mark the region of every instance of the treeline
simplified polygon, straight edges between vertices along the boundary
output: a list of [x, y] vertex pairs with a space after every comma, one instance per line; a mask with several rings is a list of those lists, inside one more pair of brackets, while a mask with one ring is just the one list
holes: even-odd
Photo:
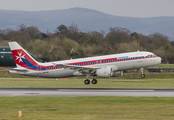
[[161, 57], [165, 63], [174, 63], [174, 42], [172, 42], [165, 36], [161, 34], [157, 33], [146, 36], [146, 35], [139, 34], [135, 32], [131, 32], [131, 31], [125, 28], [121, 28], [117, 27], [109, 29], [109, 33], [105, 34], [104, 30], [100, 32], [94, 31], [87, 33], [80, 32], [77, 25], [72, 23], [71, 26], [60, 25], [55, 29], [55, 33], [47, 33], [47, 34], [40, 32], [36, 26], [30, 26], [28, 27], [22, 24], [18, 26], [16, 30], [8, 29], [0, 30], [0, 46], [8, 46], [8, 41], [17, 41], [21, 45], [28, 51], [36, 56], [39, 60], [46, 61], [53, 61], [69, 59], [73, 58], [80, 58], [94, 56], [119, 53], [137, 51], [137, 50], [144, 51], [148, 51], [152, 52]]

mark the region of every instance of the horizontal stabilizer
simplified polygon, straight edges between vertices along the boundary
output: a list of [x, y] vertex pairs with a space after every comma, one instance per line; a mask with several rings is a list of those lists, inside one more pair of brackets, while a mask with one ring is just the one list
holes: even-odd
[[23, 72], [28, 72], [28, 70], [27, 69], [23, 69], [19, 68], [21, 69], [17, 68], [11, 68], [13, 69], [9, 69], [9, 73], [10, 71]]

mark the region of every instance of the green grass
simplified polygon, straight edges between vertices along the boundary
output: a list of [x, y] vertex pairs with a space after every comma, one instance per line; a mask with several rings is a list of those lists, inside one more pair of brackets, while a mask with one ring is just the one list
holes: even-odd
[[[166, 119], [174, 119], [174, 113], [173, 115], [174, 107], [174, 97], [66, 97], [68, 98], [60, 97], [0, 97], [0, 120], [44, 120], [103, 120], [107, 120], [122, 119], [126, 120], [133, 119], [149, 119], [153, 120]], [[60, 80], [53, 79], [37, 78], [33, 78], [21, 76], [10, 74], [6, 71], [0, 71], [1, 79], [0, 80], [0, 87], [67, 87], [74, 88], [72, 87], [99, 88], [174, 88], [174, 77], [173, 73], [146, 73], [146, 78], [144, 79], [140, 78], [140, 73], [128, 73], [124, 74], [124, 76], [117, 78], [98, 79], [98, 84], [94, 85], [93, 84], [85, 85], [84, 82], [85, 77], [78, 77], [78, 79], [68, 78], [70, 79], [58, 79]], [[22, 110], [22, 117], [20, 118], [17, 117], [17, 112]], [[1, 78], [3, 77], [8, 77], [6, 78]]]
[[160, 64], [154, 67], [160, 67], [167, 68], [171, 67], [169, 68], [174, 67], [174, 64]]
[[[0, 97], [0, 119], [3, 120], [19, 119], [22, 120], [42, 120], [40, 119], [49, 120], [53, 119], [58, 120], [63, 120], [67, 119], [72, 120], [103, 120], [124, 119], [150, 119], [155, 120], [164, 119], [174, 119], [174, 113], [173, 115], [174, 107], [174, 98], [169, 98], [147, 97], [75, 97], [63, 98], [41, 97]], [[17, 117], [17, 111], [22, 111], [22, 117], [20, 118]]]
[[[158, 73], [154, 72], [150, 73], [146, 71], [148, 70], [145, 70], [144, 73], [146, 76], [145, 80], [146, 79], [159, 78], [174, 78], [174, 72], [168, 72]], [[141, 75], [140, 71], [136, 72], [135, 71], [131, 71], [131, 73], [124, 73], [124, 75], [120, 77], [116, 77], [106, 78], [109, 79], [141, 79]], [[32, 77], [20, 75], [12, 74], [8, 73], [8, 71], [6, 70], [0, 70], [0, 78], [38, 78], [36, 77]], [[80, 79], [84, 79], [87, 77], [81, 76], [83, 77], [76, 77]], [[96, 78], [99, 79], [104, 79], [102, 78]], [[93, 77], [88, 77], [91, 78]]]
[[53, 79], [34, 78], [36, 79], [30, 78], [7, 78], [3, 79], [0, 79], [0, 87], [30, 87], [28, 88], [37, 87], [51, 87], [56, 88], [54, 87], [67, 88], [174, 88], [174, 79], [108, 79], [102, 80], [104, 79], [98, 79], [98, 83], [95, 85], [91, 84], [89, 85], [85, 85], [83, 79], [63, 79], [59, 80]]
[[28, 76], [26, 76], [18, 75], [9, 73], [8, 70], [0, 70], [0, 78], [32, 78]]
[[[77, 88], [81, 87], [90, 88], [90, 87], [94, 88], [174, 88], [174, 74], [173, 72], [167, 73], [145, 73], [146, 77], [145, 78], [141, 78], [141, 74], [139, 72], [137, 73], [125, 73], [124, 76], [119, 77], [103, 78], [96, 78], [98, 79], [98, 83], [95, 85], [91, 84], [89, 85], [85, 85], [84, 82], [85, 77], [70, 78], [64, 79], [58, 79], [60, 80], [52, 79], [40, 78], [32, 77], [28, 77], [19, 75], [9, 74], [8, 71], [0, 71], [0, 77], [1, 75], [0, 82], [0, 87], [71, 87], [69, 88], [77, 87]], [[92, 77], [88, 77], [91, 79], [92, 79]]]

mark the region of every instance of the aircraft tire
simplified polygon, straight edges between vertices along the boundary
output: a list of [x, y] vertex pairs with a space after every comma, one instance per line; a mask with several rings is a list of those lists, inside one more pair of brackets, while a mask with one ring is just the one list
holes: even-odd
[[91, 84], [90, 83], [90, 80], [87, 79], [83, 82], [87, 85]]
[[142, 74], [141, 77], [144, 78], [145, 78], [145, 74]]
[[93, 83], [91, 84], [97, 84], [97, 80], [95, 79], [94, 78], [91, 82]]

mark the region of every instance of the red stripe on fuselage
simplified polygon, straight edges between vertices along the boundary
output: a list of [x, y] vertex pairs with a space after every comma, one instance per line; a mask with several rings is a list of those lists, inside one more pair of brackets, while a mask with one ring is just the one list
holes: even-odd
[[[15, 60], [16, 64], [17, 64], [25, 68], [38, 71], [43, 71], [57, 69], [63, 69], [58, 65], [52, 65], [46, 66], [40, 65], [33, 60], [30, 56], [21, 49], [17, 49], [19, 50], [12, 50], [13, 56]], [[129, 61], [143, 59], [152, 58], [154, 57], [146, 57], [142, 56], [141, 58], [132, 57], [130, 57], [135, 59], [126, 58], [128, 59], [121, 59], [121, 56], [119, 60], [116, 56], [116, 58], [103, 59], [88, 61], [78, 62], [72, 63], [68, 63], [65, 65], [70, 65], [85, 66], [95, 65], [102, 64], [114, 63], [118, 62]], [[25, 64], [23, 62], [19, 62], [19, 58], [18, 60], [16, 56], [20, 56], [18, 55], [21, 54], [21, 56], [25, 55], [24, 57], [31, 63], [36, 66], [42, 68], [47, 68], [44, 70], [34, 69], [29, 67]], [[104, 61], [106, 62], [101, 62]], [[115, 61], [116, 60], [118, 61]]]

